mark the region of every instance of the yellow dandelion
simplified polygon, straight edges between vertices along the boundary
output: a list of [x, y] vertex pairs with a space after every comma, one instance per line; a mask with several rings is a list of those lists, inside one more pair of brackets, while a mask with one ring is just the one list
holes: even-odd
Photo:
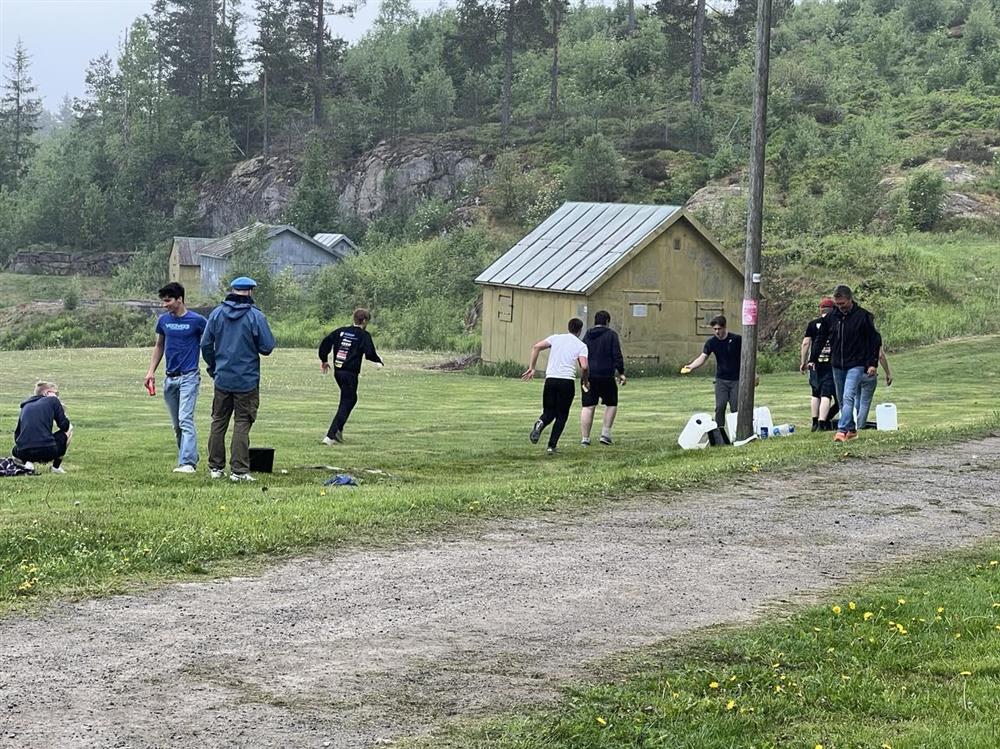
[[717, 681], [713, 681], [708, 685], [710, 689], [717, 689], [719, 688], [719, 684]]
[[780, 685], [776, 684], [775, 686], [774, 684], [774, 692], [777, 693], [783, 692], [783, 687]]
[[896, 602], [900, 605], [905, 605], [906, 601], [906, 599], [904, 598], [899, 598]]
[[1000, 630], [1000, 625], [995, 625], [995, 628], [996, 630]]
[[851, 677], [845, 674], [842, 674], [841, 677], [842, 680], [846, 682], [847, 681], [849, 681]]
[[868, 621], [874, 617], [874, 616], [873, 612], [867, 611], [863, 613], [863, 619], [864, 621]]
[[906, 629], [901, 623], [897, 623], [896, 625], [896, 629], [899, 634], [903, 634], [904, 635], [908, 633]]
[[838, 605], [834, 605], [831, 610], [834, 614], [839, 616], [841, 614], [842, 610], [840, 606]]
[[855, 602], [851, 600], [848, 604], [848, 606], [849, 610], [854, 611], [857, 607]]
[[734, 675], [729, 678], [730, 683], [731, 682], [735, 682], [737, 678], [735, 675]]
[[938, 614], [942, 614], [944, 611], [945, 610], [944, 607], [937, 607], [936, 609], [936, 613]]
[[780, 663], [778, 662], [776, 662], [772, 664], [772, 668], [775, 669], [779, 668], [780, 667]]
[[672, 698], [676, 699], [680, 696], [678, 692], [672, 692]]
[[731, 699], [727, 702], [726, 707], [726, 711], [730, 711], [734, 709], [736, 705], [735, 701]]
[[993, 603], [992, 606], [992, 608], [1000, 608], [1000, 603]]
[[998, 560], [992, 560], [988, 563], [991, 567], [995, 567], [998, 566]]
[[814, 749], [824, 749], [824, 748], [822, 744], [816, 744]]
[[597, 723], [602, 726], [606, 726], [608, 721], [604, 718], [599, 716], [595, 719]]
[[962, 635], [961, 632], [956, 632], [954, 636], [955, 639], [960, 639]]

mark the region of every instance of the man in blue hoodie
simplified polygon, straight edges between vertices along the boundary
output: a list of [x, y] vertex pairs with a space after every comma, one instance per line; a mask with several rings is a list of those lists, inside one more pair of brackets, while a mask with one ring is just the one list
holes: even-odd
[[226, 455], [225, 440], [230, 420], [234, 417], [234, 429], [230, 447], [231, 467], [230, 479], [235, 482], [254, 480], [249, 471], [249, 432], [256, 419], [259, 401], [260, 355], [269, 355], [276, 344], [264, 315], [254, 304], [252, 297], [256, 282], [247, 276], [232, 280], [230, 294], [210, 314], [201, 342], [201, 351], [209, 375], [215, 381], [211, 429], [208, 446], [208, 463], [212, 479], [225, 476]]
[[[12, 456], [22, 461], [29, 470], [34, 471], [34, 462], [52, 462], [50, 472], [63, 475], [66, 471], [60, 466], [73, 433], [73, 428], [66, 415], [62, 404], [58, 397], [58, 387], [52, 382], [40, 381], [36, 383], [33, 395], [20, 404], [20, 413], [14, 436], [15, 443]], [[53, 424], [58, 427], [58, 431], [52, 432]]]

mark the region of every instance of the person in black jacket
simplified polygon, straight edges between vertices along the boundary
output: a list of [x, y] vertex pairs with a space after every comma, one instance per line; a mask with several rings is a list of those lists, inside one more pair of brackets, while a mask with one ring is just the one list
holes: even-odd
[[810, 370], [816, 369], [822, 351], [828, 343], [837, 399], [841, 407], [841, 414], [834, 439], [838, 443], [857, 438], [857, 425], [855, 421], [854, 410], [862, 378], [866, 375], [871, 376], [877, 373], [880, 338], [871, 313], [855, 303], [852, 290], [848, 286], [838, 285], [832, 295], [837, 310], [823, 318], [812, 341], [812, 349], [808, 366]]
[[[600, 310], [595, 315], [595, 327], [588, 330], [583, 339], [583, 343], [587, 346], [589, 359], [589, 390], [582, 391], [581, 430], [581, 445], [590, 446], [590, 435], [597, 405], [600, 400], [605, 406], [599, 443], [605, 445], [613, 445], [612, 428], [616, 417], [618, 402], [618, 382], [623, 386], [627, 383], [620, 341], [616, 332], [609, 327], [611, 316], [606, 310]], [[615, 376], [616, 370], [618, 374], [617, 383]]]
[[340, 391], [340, 399], [338, 409], [322, 442], [327, 445], [343, 442], [343, 429], [358, 399], [357, 392], [358, 380], [363, 357], [375, 363], [378, 368], [384, 365], [377, 353], [371, 336], [366, 330], [370, 317], [369, 310], [358, 308], [353, 313], [353, 325], [339, 328], [333, 331], [321, 341], [318, 353], [321, 363], [321, 370], [324, 375], [330, 371], [329, 354], [334, 351], [334, 376]]
[[[44, 381], [36, 382], [34, 394], [20, 404], [21, 411], [15, 430], [13, 456], [24, 463], [26, 468], [34, 471], [34, 462], [52, 462], [50, 472], [60, 474], [66, 473], [61, 465], [73, 432], [72, 426], [58, 397], [58, 387], [53, 383]], [[53, 423], [58, 427], [58, 431], [52, 432]]]

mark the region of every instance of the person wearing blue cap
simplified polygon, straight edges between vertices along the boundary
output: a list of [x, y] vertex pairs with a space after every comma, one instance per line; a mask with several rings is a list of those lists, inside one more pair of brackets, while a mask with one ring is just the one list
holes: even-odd
[[210, 314], [201, 342], [201, 351], [209, 375], [215, 381], [211, 428], [208, 446], [208, 463], [212, 479], [224, 477], [226, 460], [225, 439], [231, 417], [234, 423], [230, 451], [231, 470], [230, 479], [235, 482], [254, 480], [249, 471], [249, 432], [256, 419], [259, 403], [260, 355], [270, 355], [276, 344], [264, 314], [255, 306], [252, 295], [257, 282], [242, 275], [231, 282], [231, 292]]

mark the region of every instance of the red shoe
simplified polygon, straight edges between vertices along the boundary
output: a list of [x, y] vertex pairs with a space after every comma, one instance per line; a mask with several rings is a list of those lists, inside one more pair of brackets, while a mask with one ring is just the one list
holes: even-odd
[[846, 433], [839, 431], [837, 431], [834, 436], [834, 442], [843, 442], [847, 441], [848, 437]]
[[855, 430], [851, 430], [846, 433], [845, 439], [848, 440], [852, 440], [857, 438], [859, 433]]

